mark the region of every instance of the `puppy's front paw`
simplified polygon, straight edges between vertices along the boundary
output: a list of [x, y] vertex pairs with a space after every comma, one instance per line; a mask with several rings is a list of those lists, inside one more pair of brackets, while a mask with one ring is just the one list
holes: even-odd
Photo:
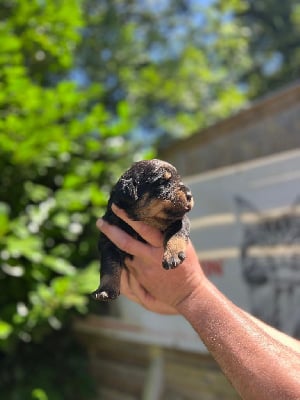
[[179, 265], [183, 262], [186, 256], [184, 251], [181, 251], [177, 253], [168, 251], [167, 250], [164, 254], [162, 263], [163, 267], [163, 268], [167, 270], [176, 268]]
[[92, 297], [96, 300], [101, 301], [107, 301], [116, 299], [119, 295], [120, 294], [119, 290], [118, 292], [112, 289], [106, 288], [101, 288], [101, 287], [92, 293]]

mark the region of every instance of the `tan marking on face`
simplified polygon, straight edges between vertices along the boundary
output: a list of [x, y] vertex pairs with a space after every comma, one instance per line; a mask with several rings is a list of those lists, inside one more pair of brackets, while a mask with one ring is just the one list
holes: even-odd
[[[176, 215], [177, 211], [178, 215], [183, 215], [187, 210], [187, 208], [191, 206], [191, 202], [188, 202], [186, 196], [185, 192], [180, 188], [175, 186], [172, 195], [172, 200], [168, 199], [164, 199], [152, 198], [151, 193], [145, 193], [143, 197], [139, 201], [136, 211], [137, 217], [139, 220], [144, 222], [150, 225], [158, 228], [163, 231], [167, 228], [170, 222], [170, 216], [173, 213], [168, 213], [169, 209], [174, 211], [173, 215]], [[165, 174], [171, 174], [168, 170]]]
[[179, 190], [177, 193], [177, 197], [176, 195], [178, 201], [182, 204], [185, 204], [183, 205], [187, 204], [187, 201], [186, 196], [184, 192]]
[[172, 173], [169, 171], [165, 171], [164, 175], [164, 179], [168, 180], [172, 177]]
[[150, 225], [158, 228], [161, 230], [165, 230], [168, 224], [167, 221], [167, 215], [165, 211], [171, 207], [173, 207], [172, 202], [169, 200], [156, 199], [151, 199], [149, 194], [146, 194], [140, 201], [136, 212], [138, 219]]
[[166, 210], [172, 207], [172, 203], [170, 200], [154, 199], [150, 201], [148, 207], [148, 215], [151, 217], [165, 218], [166, 216]]
[[183, 208], [188, 207], [190, 208], [188, 209], [192, 209], [194, 202], [193, 198], [189, 201], [188, 202], [187, 197], [185, 192], [181, 190], [178, 190], [176, 194], [176, 200], [177, 206], [178, 208], [183, 207]]

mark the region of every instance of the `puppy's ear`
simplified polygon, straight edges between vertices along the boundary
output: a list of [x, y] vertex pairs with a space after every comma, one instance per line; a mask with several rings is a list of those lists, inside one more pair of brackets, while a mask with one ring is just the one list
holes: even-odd
[[120, 183], [121, 185], [121, 187], [122, 195], [128, 199], [129, 200], [130, 199], [135, 201], [138, 200], [137, 185], [135, 184], [134, 183], [132, 178], [128, 179], [122, 179]]

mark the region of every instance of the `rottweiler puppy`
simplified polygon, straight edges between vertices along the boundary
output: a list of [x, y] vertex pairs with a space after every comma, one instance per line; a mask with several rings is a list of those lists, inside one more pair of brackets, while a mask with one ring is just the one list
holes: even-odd
[[[157, 159], [136, 162], [121, 177], [112, 189], [106, 212], [102, 218], [111, 224], [116, 225], [137, 239], [143, 241], [141, 237], [127, 224], [112, 212], [111, 207], [113, 203], [125, 210], [130, 219], [143, 222], [159, 229], [164, 234], [164, 252], [161, 266], [166, 269], [173, 269], [183, 262], [185, 258], [185, 249], [189, 238], [190, 226], [186, 213], [193, 207], [193, 199], [191, 191], [183, 183], [175, 167], [168, 163]], [[92, 294], [95, 299], [104, 301], [115, 299], [120, 294], [120, 278], [122, 268], [126, 268], [125, 259], [132, 256], [117, 248], [104, 234], [100, 233], [99, 245], [100, 257], [100, 287]]]

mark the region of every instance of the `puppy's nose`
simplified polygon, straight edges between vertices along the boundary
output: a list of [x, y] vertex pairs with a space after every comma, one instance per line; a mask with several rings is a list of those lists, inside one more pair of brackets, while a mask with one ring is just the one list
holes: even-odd
[[190, 202], [192, 199], [193, 198], [191, 190], [186, 186], [184, 184], [180, 184], [182, 185], [180, 186], [181, 190], [185, 193], [187, 201]]
[[184, 192], [186, 199], [187, 203], [186, 207], [187, 211], [191, 210], [191, 207], [192, 209], [194, 203], [192, 193], [190, 189], [186, 186], [182, 184], [181, 186], [181, 190]]

